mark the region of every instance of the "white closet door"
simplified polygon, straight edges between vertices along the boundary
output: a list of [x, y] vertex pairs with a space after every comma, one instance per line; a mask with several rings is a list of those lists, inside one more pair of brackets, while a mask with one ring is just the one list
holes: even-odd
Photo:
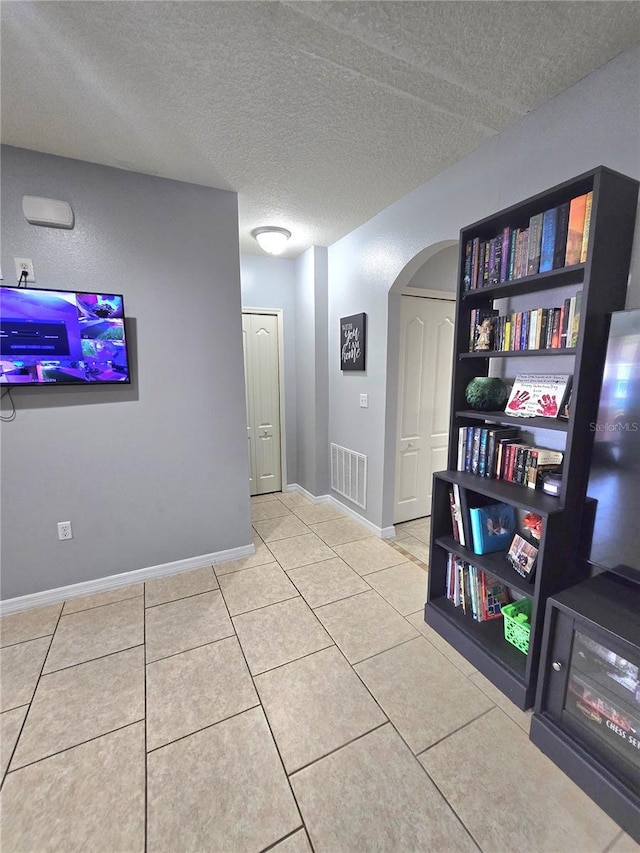
[[250, 466], [250, 494], [255, 495], [281, 490], [280, 415], [279, 358], [277, 319], [276, 315], [243, 314], [243, 328], [247, 405], [247, 432]]
[[446, 469], [449, 423], [455, 303], [433, 299], [402, 296], [396, 462], [396, 488], [394, 514], [394, 524], [429, 515], [431, 510], [432, 472]]

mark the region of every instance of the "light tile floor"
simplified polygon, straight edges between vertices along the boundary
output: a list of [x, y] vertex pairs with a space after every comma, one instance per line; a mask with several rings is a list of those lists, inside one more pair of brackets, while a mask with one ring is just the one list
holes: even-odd
[[372, 538], [367, 530], [331, 506], [315, 506], [298, 494], [290, 493], [252, 499], [256, 552], [255, 556], [11, 616], [0, 621], [1, 791], [2, 853], [53, 851], [171, 851], [251, 851], [351, 853], [473, 850], [527, 853], [639, 853], [640, 848], [527, 739], [530, 714], [521, 712], [423, 622], [430, 524], [426, 518], [397, 526], [397, 539], [391, 544]]

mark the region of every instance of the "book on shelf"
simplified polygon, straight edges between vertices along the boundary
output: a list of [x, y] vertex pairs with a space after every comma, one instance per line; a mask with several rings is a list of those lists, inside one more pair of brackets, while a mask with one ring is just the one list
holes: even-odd
[[571, 347], [577, 346], [580, 326], [582, 291], [578, 291], [575, 296], [575, 300], [571, 322], [571, 339], [569, 345]]
[[498, 455], [500, 443], [503, 439], [515, 438], [519, 433], [519, 427], [494, 427], [488, 429], [487, 452], [487, 457], [485, 465], [485, 472], [484, 476], [487, 478], [494, 478], [498, 469]]
[[570, 206], [565, 259], [565, 266], [570, 266], [580, 263], [587, 201], [587, 193], [571, 200]]
[[498, 503], [485, 506], [469, 508], [473, 551], [480, 555], [502, 550], [507, 547], [513, 536], [515, 528], [515, 520], [514, 509], [510, 504], [502, 503]]
[[453, 484], [449, 491], [449, 497], [452, 522], [452, 530], [454, 538], [464, 547], [466, 547], [467, 538], [465, 534], [465, 530], [459, 487], [457, 484]]
[[541, 246], [542, 232], [544, 213], [538, 213], [531, 217], [529, 227], [528, 255], [527, 262], [527, 270], [526, 275], [531, 275], [539, 273], [541, 254]]
[[544, 212], [543, 217], [539, 271], [540, 273], [549, 271], [553, 269], [554, 253], [554, 247], [556, 236], [557, 218], [558, 208], [553, 208]]
[[587, 258], [590, 230], [593, 195], [591, 190], [587, 195], [583, 233], [581, 249], [580, 263], [585, 263]]
[[462, 607], [463, 612], [472, 616], [475, 620], [480, 622], [495, 619], [501, 616], [502, 607], [510, 601], [509, 589], [504, 583], [465, 560], [450, 552], [447, 558], [446, 585], [446, 596], [457, 607]]
[[563, 453], [558, 451], [534, 447], [531, 451], [529, 463], [527, 470], [526, 485], [531, 489], [542, 488], [542, 479], [544, 475], [561, 470], [563, 459]]
[[556, 239], [554, 246], [554, 252], [553, 269], [563, 268], [565, 263], [570, 203], [567, 202], [557, 207]]
[[593, 193], [589, 192], [548, 210], [538, 212], [531, 216], [526, 227], [505, 227], [495, 235], [486, 239], [477, 237], [468, 239], [464, 247], [463, 290], [468, 291], [502, 283], [580, 263], [585, 263], [588, 251]]

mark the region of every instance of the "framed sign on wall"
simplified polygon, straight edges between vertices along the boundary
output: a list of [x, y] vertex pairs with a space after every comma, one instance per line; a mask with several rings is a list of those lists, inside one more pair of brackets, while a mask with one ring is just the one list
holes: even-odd
[[340, 319], [340, 344], [341, 348], [340, 357], [342, 371], [365, 371], [366, 335], [366, 313], [360, 313], [346, 317]]

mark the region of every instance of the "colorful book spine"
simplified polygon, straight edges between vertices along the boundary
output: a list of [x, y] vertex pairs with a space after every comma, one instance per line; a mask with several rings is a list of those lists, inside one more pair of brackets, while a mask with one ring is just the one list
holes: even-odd
[[553, 269], [562, 268], [565, 263], [566, 248], [570, 205], [568, 201], [557, 208], [556, 238], [554, 246], [554, 252]]
[[561, 309], [559, 308], [552, 309], [553, 313], [553, 321], [551, 341], [551, 348], [556, 349], [560, 347], [560, 317]]
[[570, 347], [576, 347], [579, 335], [581, 315], [581, 309], [582, 291], [577, 291], [575, 299], [575, 306], [572, 324], [571, 334], [572, 334]]
[[466, 429], [465, 456], [465, 464], [464, 471], [470, 474], [472, 466], [473, 446], [473, 434], [474, 436], [473, 427], [468, 426]]
[[565, 257], [565, 266], [574, 265], [580, 263], [587, 199], [587, 193], [571, 200], [569, 214], [569, 219], [566, 250]]
[[511, 230], [509, 227], [505, 227], [502, 233], [501, 256], [500, 271], [500, 275], [499, 279], [500, 283], [504, 282], [508, 279], [509, 261], [510, 240]]
[[516, 246], [519, 228], [512, 228], [510, 236], [509, 256], [508, 273], [508, 279], [509, 281], [513, 280], [515, 276], [514, 274], [516, 254]]
[[593, 195], [593, 191], [590, 191], [587, 195], [583, 232], [583, 236], [581, 250], [580, 263], [586, 263], [589, 241], [591, 217]]
[[540, 273], [549, 271], [553, 269], [554, 248], [556, 233], [557, 215], [558, 211], [557, 207], [544, 212], [543, 219], [540, 260], [539, 271]]
[[474, 238], [472, 249], [472, 260], [471, 283], [471, 289], [476, 289], [478, 286], [478, 272], [479, 266], [480, 244], [479, 238]]
[[473, 242], [472, 240], [468, 240], [465, 247], [465, 259], [464, 263], [463, 286], [464, 291], [467, 291], [471, 289], [471, 278], [472, 262]]
[[530, 220], [527, 262], [527, 275], [537, 274], [539, 270], [541, 254], [541, 244], [543, 220], [543, 213], [533, 215]]

